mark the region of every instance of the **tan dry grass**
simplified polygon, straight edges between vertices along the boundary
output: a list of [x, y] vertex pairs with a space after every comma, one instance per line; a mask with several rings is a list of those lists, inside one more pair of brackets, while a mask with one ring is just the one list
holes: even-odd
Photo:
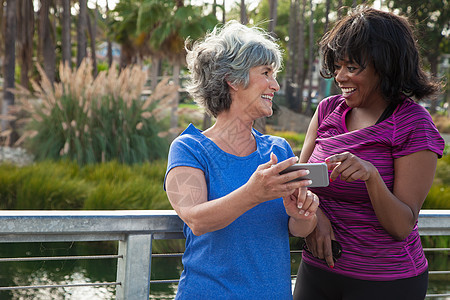
[[[20, 122], [25, 123], [35, 120], [39, 122], [43, 121], [40, 114], [50, 115], [53, 110], [59, 110], [61, 117], [61, 123], [64, 129], [74, 129], [78, 132], [85, 132], [89, 129], [85, 123], [80, 120], [69, 120], [65, 118], [64, 109], [61, 103], [62, 96], [68, 96], [76, 101], [84, 115], [83, 119], [88, 119], [92, 117], [92, 106], [99, 108], [104, 97], [111, 97], [115, 101], [124, 101], [129, 109], [133, 101], [142, 101], [141, 97], [147, 78], [146, 72], [137, 66], [131, 66], [124, 69], [119, 72], [115, 64], [107, 71], [101, 71], [94, 80], [92, 65], [84, 60], [78, 69], [71, 70], [68, 64], [61, 63], [59, 67], [60, 82], [51, 83], [40, 65], [36, 65], [41, 78], [40, 84], [33, 80], [31, 82], [34, 92], [32, 93], [19, 85], [13, 92], [19, 97], [14, 111], [17, 116], [21, 111], [27, 113], [29, 117], [20, 119]], [[140, 116], [143, 118], [155, 117], [158, 121], [167, 116], [175, 103], [176, 95], [179, 87], [172, 83], [168, 78], [164, 78], [157, 86], [151, 95], [143, 101], [142, 107], [145, 111], [153, 104], [158, 103], [151, 111], [146, 111]], [[15, 145], [20, 145], [26, 138], [36, 135], [36, 132], [25, 131]], [[77, 130], [77, 124], [82, 127]], [[16, 119], [18, 117], [11, 116], [11, 118]]]

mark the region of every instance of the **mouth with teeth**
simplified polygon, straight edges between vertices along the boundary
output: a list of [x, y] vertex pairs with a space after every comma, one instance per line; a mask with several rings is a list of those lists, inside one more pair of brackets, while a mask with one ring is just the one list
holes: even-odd
[[273, 95], [270, 95], [264, 94], [260, 96], [262, 97], [260, 98], [262, 98], [270, 102], [271, 103], [272, 103]]
[[348, 97], [356, 91], [356, 88], [343, 88], [342, 86], [341, 90], [342, 92], [344, 97]]

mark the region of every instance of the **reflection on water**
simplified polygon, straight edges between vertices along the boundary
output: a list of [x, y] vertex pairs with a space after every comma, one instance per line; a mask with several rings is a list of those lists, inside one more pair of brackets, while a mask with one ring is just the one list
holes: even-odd
[[[78, 260], [27, 262], [0, 262], [0, 286], [52, 285], [115, 282], [117, 261], [113, 259], [100, 260]], [[113, 242], [96, 243], [78, 242], [76, 243], [21, 243], [1, 244], [0, 251], [0, 257], [70, 256], [75, 255], [100, 255], [117, 254], [117, 243]], [[9, 291], [0, 291], [0, 300], [17, 300], [27, 299], [46, 300], [50, 299], [61, 300], [65, 299], [74, 300], [102, 300], [115, 299], [115, 286], [89, 286], [85, 287], [69, 287], [17, 290]], [[153, 258], [152, 263], [152, 280], [165, 279], [178, 279], [182, 271], [181, 258], [174, 257], [170, 258]], [[177, 284], [169, 283], [151, 285], [150, 299], [173, 299], [177, 289]], [[445, 293], [450, 293], [450, 275], [430, 275], [429, 292], [434, 294]], [[431, 270], [450, 270], [449, 253], [432, 253], [427, 255]], [[293, 272], [297, 270], [300, 260], [300, 255], [293, 255], [291, 263]], [[445, 298], [433, 298], [440, 300]]]
[[[11, 291], [10, 299], [18, 300], [21, 299], [34, 299], [38, 300], [59, 299], [71, 299], [75, 300], [82, 299], [99, 300], [110, 299], [114, 299], [115, 289], [113, 286], [101, 287], [70, 287], [52, 288], [17, 290]], [[26, 277], [16, 277], [12, 280], [17, 283], [26, 281], [30, 285], [51, 285], [74, 284], [93, 283], [91, 279], [84, 269], [80, 269], [79, 271], [74, 270], [73, 274], [66, 275], [59, 280], [52, 279], [53, 276], [45, 270], [38, 270], [28, 276], [21, 274]], [[2, 297], [1, 299], [7, 299]]]

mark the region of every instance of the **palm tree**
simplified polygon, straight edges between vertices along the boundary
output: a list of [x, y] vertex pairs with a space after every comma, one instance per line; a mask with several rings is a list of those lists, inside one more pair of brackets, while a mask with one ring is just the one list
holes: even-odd
[[288, 34], [289, 38], [287, 46], [288, 56], [288, 64], [286, 64], [286, 86], [285, 93], [289, 109], [296, 111], [298, 106], [297, 102], [296, 91], [296, 69], [295, 67], [298, 56], [297, 55], [297, 32], [296, 27], [298, 16], [298, 6], [297, 4], [298, 0], [290, 0], [290, 9], [288, 30]]
[[93, 16], [94, 20], [95, 21], [91, 22], [91, 18], [88, 13], [87, 15], [86, 13], [87, 21], [87, 26], [89, 34], [90, 40], [91, 56], [93, 69], [93, 73], [94, 77], [96, 77], [98, 72], [97, 66], [96, 53], [96, 38], [97, 24], [97, 20], [98, 6], [96, 1], [96, 7], [94, 11], [93, 10], [94, 18]]
[[49, 17], [51, 2], [51, 0], [41, 0], [41, 7], [39, 13], [39, 48], [41, 56], [43, 59], [43, 64], [45, 72], [50, 81], [53, 82], [55, 78], [56, 59], [55, 52], [55, 45], [54, 36], [52, 33], [52, 29]]
[[[203, 6], [184, 5], [183, 0], [169, 0], [161, 2], [161, 0], [145, 0], [140, 8], [137, 25], [137, 29], [138, 36], [142, 37], [141, 40], [147, 41], [148, 51], [154, 57], [162, 57], [169, 60], [173, 66], [173, 76], [174, 84], [180, 86], [180, 75], [181, 67], [185, 62], [184, 40], [188, 38], [195, 40], [203, 35], [217, 24], [216, 16], [212, 14], [203, 16]], [[173, 103], [171, 117], [171, 128], [174, 129], [178, 127], [178, 116], [177, 112], [179, 100], [178, 94]]]
[[275, 35], [275, 28], [277, 24], [277, 12], [278, 0], [269, 0], [269, 26], [268, 30], [274, 37]]
[[86, 30], [87, 24], [87, 0], [79, 0], [80, 9], [78, 18], [77, 29], [77, 66], [78, 68], [85, 57], [87, 56], [87, 50], [86, 52], [87, 46]]
[[[16, 0], [6, 0], [6, 27], [4, 45], [5, 52], [4, 59], [4, 75], [3, 98], [2, 113], [3, 117], [7, 117], [9, 110], [9, 106], [14, 105], [14, 96], [9, 89], [15, 86], [14, 80], [15, 70], [15, 50], [16, 28]], [[14, 132], [14, 123], [8, 123], [6, 119], [2, 119], [2, 131], [9, 129]], [[18, 137], [17, 134], [10, 136], [10, 145], [12, 145]]]
[[29, 74], [32, 68], [33, 48], [34, 24], [34, 10], [33, 1], [25, 1], [18, 7], [17, 16], [18, 20], [17, 21], [17, 47], [18, 59], [20, 66], [20, 73], [21, 71], [20, 81], [21, 85], [28, 88], [29, 84]]
[[62, 0], [62, 10], [63, 8], [61, 24], [62, 24], [62, 60], [64, 63], [68, 63], [70, 67], [71, 65], [71, 19], [70, 4], [70, 0]]
[[240, 20], [241, 24], [245, 24], [244, 25], [248, 23], [247, 11], [246, 10], [245, 0], [241, 0], [240, 7]]
[[[297, 83], [298, 89], [299, 105], [295, 110], [300, 113], [303, 111], [302, 103], [303, 105], [303, 92], [305, 76], [304, 72], [305, 48], [304, 26], [305, 20], [306, 0], [303, 0], [302, 7], [299, 18], [298, 29], [298, 41], [297, 39], [298, 44], [297, 48], [298, 52], [297, 69]], [[298, 10], [300, 5], [299, 0], [296, 0]]]
[[311, 0], [309, 1], [310, 8], [309, 31], [309, 45], [308, 66], [308, 70], [307, 75], [309, 83], [307, 101], [305, 113], [307, 115], [311, 115], [312, 113], [312, 95], [313, 73], [312, 71], [314, 62], [314, 14], [313, 1]]

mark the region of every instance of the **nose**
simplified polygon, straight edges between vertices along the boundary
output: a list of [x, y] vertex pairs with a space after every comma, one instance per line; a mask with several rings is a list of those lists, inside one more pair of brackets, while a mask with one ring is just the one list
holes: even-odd
[[270, 84], [270, 88], [276, 92], [279, 91], [280, 87], [277, 80], [275, 79], [277, 78], [271, 77]]
[[339, 70], [335, 70], [335, 80], [338, 82], [342, 82], [346, 80], [347, 79], [347, 75], [348, 75], [346, 70], [344, 69], [346, 68], [340, 68]]

